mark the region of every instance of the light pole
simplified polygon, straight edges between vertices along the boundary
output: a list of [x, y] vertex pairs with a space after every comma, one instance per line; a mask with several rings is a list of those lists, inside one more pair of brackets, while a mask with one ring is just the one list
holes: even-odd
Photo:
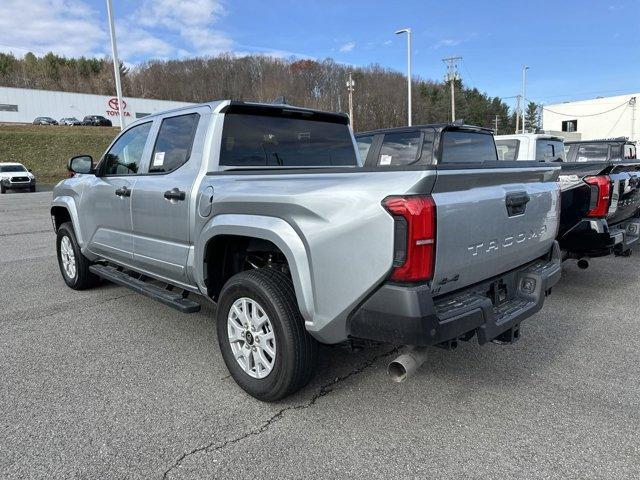
[[411, 35], [412, 33], [410, 28], [406, 28], [398, 30], [394, 33], [397, 34], [407, 33], [407, 77], [408, 99], [408, 126], [412, 126], [412, 96], [411, 91], [412, 87], [411, 66]]
[[106, 0], [107, 6], [107, 11], [110, 31], [112, 52], [112, 57], [114, 68], [116, 91], [118, 106], [118, 111], [121, 131], [124, 129], [124, 116], [121, 84], [120, 71], [120, 67], [117, 55], [115, 28], [113, 17], [112, 3], [111, 0]]
[[526, 71], [531, 67], [524, 65], [522, 68], [522, 103], [521, 107], [522, 127], [522, 133], [525, 133], [525, 116], [526, 94]]
[[348, 72], [348, 78], [346, 84], [349, 95], [349, 115], [350, 125], [353, 131], [354, 126], [353, 111], [353, 94], [354, 90], [355, 82], [352, 77], [352, 72]]

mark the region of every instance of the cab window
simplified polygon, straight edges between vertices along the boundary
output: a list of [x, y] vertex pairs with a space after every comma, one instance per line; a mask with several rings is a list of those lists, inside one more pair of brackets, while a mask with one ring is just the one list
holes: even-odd
[[411, 132], [402, 132], [385, 134], [384, 139], [382, 144], [378, 161], [378, 166], [399, 166], [412, 164], [419, 159], [419, 155], [421, 144], [421, 131], [413, 131]]
[[368, 136], [357, 137], [356, 140], [360, 158], [363, 164], [367, 160], [367, 156], [372, 144], [374, 136], [372, 135], [366, 135]]
[[116, 141], [106, 154], [103, 161], [104, 165], [101, 169], [102, 175], [136, 175], [139, 171], [145, 146], [152, 125], [152, 121], [136, 126], [124, 132]]
[[167, 173], [175, 170], [187, 162], [190, 156], [192, 146], [200, 115], [196, 113], [172, 117], [163, 118], [159, 131], [151, 158], [151, 163], [149, 168], [149, 172], [154, 173]]

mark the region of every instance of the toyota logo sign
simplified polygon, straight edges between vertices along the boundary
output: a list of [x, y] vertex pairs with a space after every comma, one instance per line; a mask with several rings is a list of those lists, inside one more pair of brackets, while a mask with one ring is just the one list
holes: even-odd
[[[119, 116], [120, 112], [118, 100], [116, 97], [111, 97], [113, 98], [108, 99], [107, 104], [108, 107], [105, 113], [109, 116]], [[122, 99], [122, 107], [123, 115], [126, 117], [130, 116], [130, 113], [126, 111], [127, 103]]]

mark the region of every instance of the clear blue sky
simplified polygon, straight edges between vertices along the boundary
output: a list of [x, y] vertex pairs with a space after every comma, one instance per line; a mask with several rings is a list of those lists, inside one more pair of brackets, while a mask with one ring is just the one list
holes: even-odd
[[[397, 28], [412, 27], [414, 34], [414, 74], [424, 78], [441, 80], [444, 72], [443, 56], [463, 56], [460, 72], [464, 82], [493, 96], [508, 97], [520, 92], [521, 65], [529, 64], [527, 97], [539, 102], [554, 103], [566, 100], [640, 91], [639, 1], [534, 1], [517, 3], [504, 1], [412, 1], [194, 0], [113, 0], [116, 15], [121, 56], [127, 63], [134, 64], [150, 58], [176, 58], [232, 51], [237, 54], [262, 53], [286, 57], [290, 55], [321, 59], [328, 57], [347, 64], [364, 65], [375, 63], [401, 71], [406, 69], [405, 38], [393, 34]], [[22, 55], [28, 49], [40, 54], [50, 50], [65, 55], [106, 55], [109, 51], [104, 0], [1, 0], [0, 5], [0, 49]]]

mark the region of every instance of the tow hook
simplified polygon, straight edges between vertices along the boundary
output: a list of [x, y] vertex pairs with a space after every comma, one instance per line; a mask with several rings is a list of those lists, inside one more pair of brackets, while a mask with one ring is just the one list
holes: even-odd
[[512, 344], [516, 342], [520, 339], [520, 325], [517, 325], [502, 333], [493, 339], [492, 343], [503, 345], [508, 344]]

